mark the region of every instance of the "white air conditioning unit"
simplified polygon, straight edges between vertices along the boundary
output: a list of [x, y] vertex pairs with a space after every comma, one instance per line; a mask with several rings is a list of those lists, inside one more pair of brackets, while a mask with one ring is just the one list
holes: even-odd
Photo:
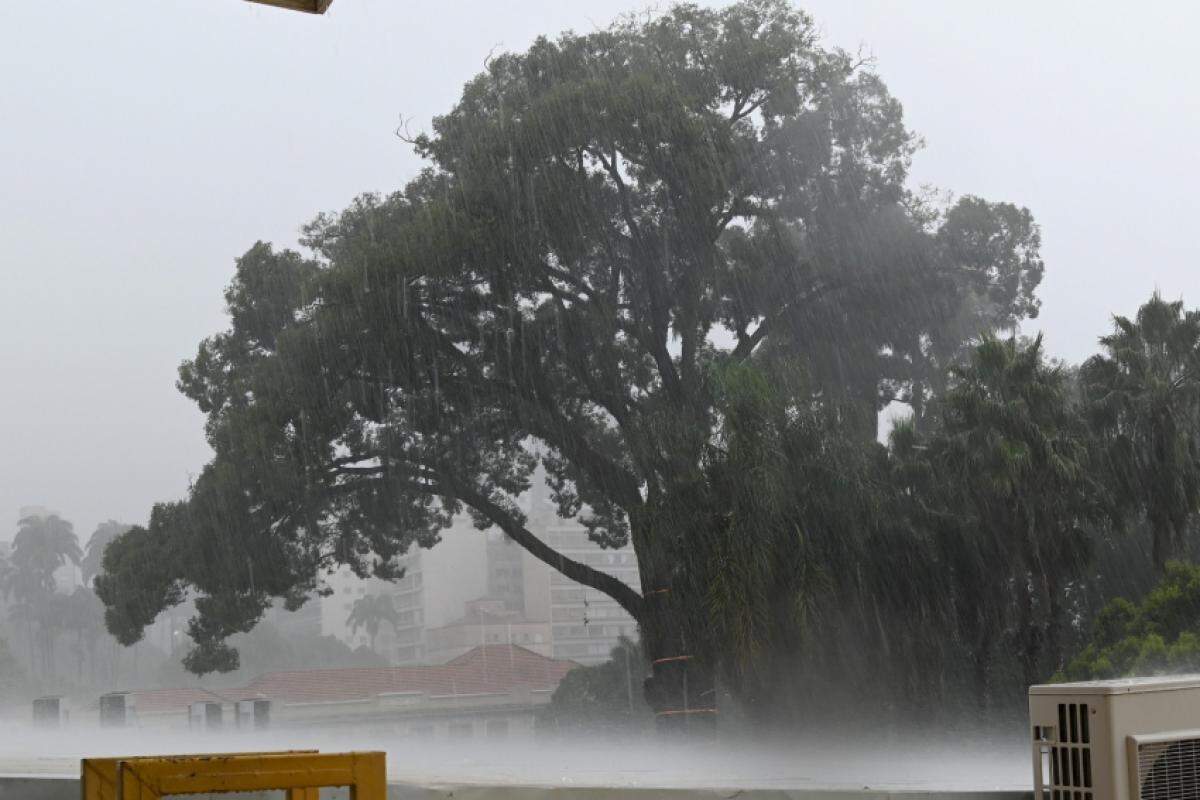
[[1034, 777], [1034, 800], [1200, 800], [1200, 675], [1191, 675], [1040, 685], [1028, 689], [1033, 741]]

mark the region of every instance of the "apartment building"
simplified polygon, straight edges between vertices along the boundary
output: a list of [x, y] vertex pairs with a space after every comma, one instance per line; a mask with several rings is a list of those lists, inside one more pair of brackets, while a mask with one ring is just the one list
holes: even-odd
[[[539, 571], [544, 577], [537, 591], [547, 591], [553, 645], [551, 655], [557, 659], [569, 659], [585, 665], [605, 662], [621, 637], [638, 639], [637, 622], [614, 600], [600, 592], [571, 580], [547, 566]], [[581, 526], [567, 523], [550, 527], [542, 533], [551, 547], [570, 558], [612, 575], [635, 589], [639, 589], [639, 576], [636, 558], [631, 547], [616, 549], [601, 549], [587, 537], [586, 530]]]
[[369, 645], [369, 636], [361, 626], [357, 631], [347, 624], [355, 602], [369, 594], [389, 595], [396, 613], [395, 625], [384, 623], [375, 642], [376, 650], [395, 664], [414, 664], [427, 662], [426, 630], [446, 625], [460, 618], [467, 602], [484, 596], [487, 591], [487, 533], [477, 530], [465, 516], [440, 534], [443, 540], [431, 549], [415, 547], [399, 559], [405, 577], [393, 582], [358, 578], [347, 568], [342, 568], [326, 579], [332, 593], [321, 599], [321, 633], [337, 637], [353, 648]]
[[[346, 568], [327, 579], [333, 594], [321, 600], [321, 631], [356, 647], [368, 645], [370, 638], [361, 626], [356, 632], [346, 623], [357, 600], [370, 594], [389, 594], [397, 614], [397, 625], [382, 624], [375, 642], [376, 650], [395, 664], [441, 663], [479, 644], [518, 644], [552, 657], [587, 664], [604, 662], [621, 636], [637, 639], [637, 624], [616, 602], [599, 592], [569, 580], [516, 544], [498, 529], [479, 531], [465, 515], [442, 534], [442, 541], [431, 549], [414, 548], [400, 560], [406, 574], [398, 583], [358, 579]], [[521, 500], [530, 530], [564, 555], [608, 573], [636, 588], [640, 587], [637, 563], [632, 548], [602, 549], [589, 539], [583, 525], [559, 517], [540, 476]]]

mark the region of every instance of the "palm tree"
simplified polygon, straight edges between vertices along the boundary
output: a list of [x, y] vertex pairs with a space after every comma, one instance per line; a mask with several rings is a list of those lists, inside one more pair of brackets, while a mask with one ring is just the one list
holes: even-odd
[[964, 509], [968, 518], [948, 544], [957, 552], [949, 560], [962, 564], [969, 579], [960, 586], [967, 607], [977, 607], [971, 627], [994, 640], [997, 626], [1012, 613], [1014, 635], [1026, 682], [1039, 682], [1053, 671], [1046, 658], [1062, 659], [1063, 595], [1068, 582], [1079, 577], [1089, 554], [1087, 529], [1103, 516], [1102, 490], [1090, 471], [1090, 439], [1086, 424], [1069, 399], [1064, 371], [1044, 361], [1040, 337], [1028, 344], [986, 336], [972, 354], [969, 364], [954, 371], [952, 387], [943, 400], [941, 432], [930, 441], [928, 456], [952, 494], [949, 507]]
[[3, 588], [6, 594], [17, 600], [11, 614], [24, 622], [30, 642], [31, 658], [33, 649], [33, 624], [37, 624], [42, 655], [42, 670], [44, 674], [53, 674], [53, 635], [59, 624], [60, 604], [55, 602], [55, 572], [69, 562], [78, 565], [83, 555], [71, 524], [54, 514], [24, 517], [20, 520], [10, 559], [11, 567]]
[[1181, 301], [1166, 302], [1157, 293], [1138, 310], [1135, 320], [1114, 316], [1114, 332], [1100, 340], [1105, 352], [1084, 363], [1081, 376], [1093, 424], [1104, 441], [1109, 476], [1118, 498], [1128, 508], [1145, 515], [1152, 533], [1153, 561], [1160, 574], [1169, 560], [1180, 553], [1191, 518], [1200, 508], [1200, 311], [1185, 311]]
[[357, 633], [360, 627], [365, 629], [369, 638], [371, 651], [375, 649], [375, 642], [383, 622], [389, 623], [394, 629], [399, 622], [399, 615], [393, 604], [391, 596], [383, 594], [367, 594], [355, 601], [346, 622], [351, 629], [352, 633]]
[[103, 552], [109, 543], [130, 529], [130, 525], [108, 520], [98, 526], [87, 542], [85, 554], [80, 565], [82, 579], [85, 586], [90, 586], [92, 579], [102, 571]]
[[13, 567], [19, 572], [34, 576], [37, 582], [51, 593], [55, 590], [54, 573], [69, 562], [79, 566], [83, 555], [71, 523], [53, 514], [43, 516], [29, 516], [20, 520], [18, 531], [13, 541], [13, 549], [10, 559]]

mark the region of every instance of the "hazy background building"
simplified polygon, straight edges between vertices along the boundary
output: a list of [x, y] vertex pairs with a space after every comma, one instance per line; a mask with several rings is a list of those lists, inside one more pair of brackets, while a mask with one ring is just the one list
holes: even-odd
[[[546, 656], [589, 664], [604, 662], [621, 636], [637, 639], [637, 623], [612, 599], [565, 577], [530, 554], [496, 527], [480, 532], [465, 515], [442, 533], [442, 541], [429, 550], [415, 547], [399, 561], [406, 571], [403, 578], [395, 582], [358, 578], [344, 567], [327, 578], [331, 593], [319, 600], [320, 633], [335, 637], [354, 648], [372, 645], [372, 638], [363, 624], [355, 628], [350, 622], [355, 603], [368, 595], [390, 596], [394, 611], [393, 622], [380, 621], [374, 649], [393, 664], [444, 663], [482, 644], [515, 644]], [[522, 500], [528, 528], [557, 551], [614, 576], [633, 587], [639, 588], [637, 563], [632, 548], [603, 549], [588, 539], [586, 530], [579, 522], [559, 518], [540, 474]]]

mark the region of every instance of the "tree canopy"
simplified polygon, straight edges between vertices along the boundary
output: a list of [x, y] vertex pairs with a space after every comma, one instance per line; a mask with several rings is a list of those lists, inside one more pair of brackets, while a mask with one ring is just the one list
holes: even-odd
[[391, 595], [380, 593], [371, 593], [358, 598], [354, 603], [346, 620], [347, 625], [354, 634], [361, 628], [364, 628], [369, 638], [370, 649], [374, 651], [377, 637], [383, 623], [387, 623], [395, 628], [400, 618]]
[[128, 530], [132, 526], [111, 520], [99, 524], [89, 539], [86, 545], [84, 554], [80, 562], [81, 577], [85, 585], [90, 583], [101, 571], [103, 554], [108, 544]]
[[1193, 672], [1200, 668], [1200, 566], [1177, 561], [1168, 562], [1163, 580], [1137, 603], [1121, 597], [1113, 598], [1097, 615], [1092, 628], [1091, 638], [1060, 675], [1059, 679], [1084, 680], [1179, 672]]
[[[359, 198], [341, 213], [320, 216], [304, 230], [309, 256], [258, 242], [240, 259], [226, 298], [231, 327], [206, 340], [180, 371], [179, 387], [207, 416], [207, 436], [216, 454], [183, 501], [156, 506], [146, 527], [136, 527], [108, 547], [96, 585], [115, 636], [132, 643], [161, 609], [196, 594], [190, 663], [198, 672], [237, 666], [223, 640], [252, 627], [274, 596], [298, 605], [340, 563], [365, 576], [396, 577], [395, 558], [411, 546], [433, 546], [454, 514], [469, 512], [481, 527], [493, 525], [569, 578], [607, 593], [638, 620], [651, 657], [691, 655], [734, 674], [762, 642], [803, 624], [805, 573], [781, 562], [770, 578], [789, 590], [747, 596], [744, 578], [810, 538], [834, 547], [848, 518], [816, 494], [789, 497], [783, 478], [794, 469], [849, 491], [838, 472], [822, 469], [822, 454], [839, 450], [865, 480], [878, 473], [877, 414], [895, 396], [923, 405], [943, 368], [982, 330], [1010, 326], [1037, 313], [1039, 231], [1027, 210], [970, 196], [940, 210], [906, 187], [909, 160], [920, 143], [871, 64], [819, 42], [811, 19], [781, 0], [746, 0], [718, 10], [685, 5], [589, 34], [537, 39], [527, 51], [493, 57], [452, 109], [412, 142], [429, 166], [400, 192]], [[641, 591], [553, 550], [529, 530], [515, 500], [543, 465], [561, 516], [578, 518], [601, 547], [633, 542], [641, 572]], [[747, 629], [736, 621], [747, 614], [762, 622]]]
[[1114, 317], [1114, 331], [1100, 340], [1105, 352], [1087, 361], [1080, 373], [1091, 404], [1094, 425], [1104, 438], [1109, 483], [1125, 508], [1146, 516], [1152, 530], [1154, 561], [1159, 568], [1183, 551], [1184, 538], [1193, 515], [1200, 510], [1200, 311], [1184, 310], [1182, 301], [1166, 302], [1157, 293], [1139, 309], [1135, 318]]
[[609, 660], [597, 665], [577, 667], [568, 672], [555, 690], [548, 705], [539, 710], [536, 724], [540, 728], [558, 733], [577, 731], [625, 735], [648, 726], [652, 718], [641, 692], [641, 676], [646, 670], [646, 658], [636, 642], [624, 638], [611, 650]]

